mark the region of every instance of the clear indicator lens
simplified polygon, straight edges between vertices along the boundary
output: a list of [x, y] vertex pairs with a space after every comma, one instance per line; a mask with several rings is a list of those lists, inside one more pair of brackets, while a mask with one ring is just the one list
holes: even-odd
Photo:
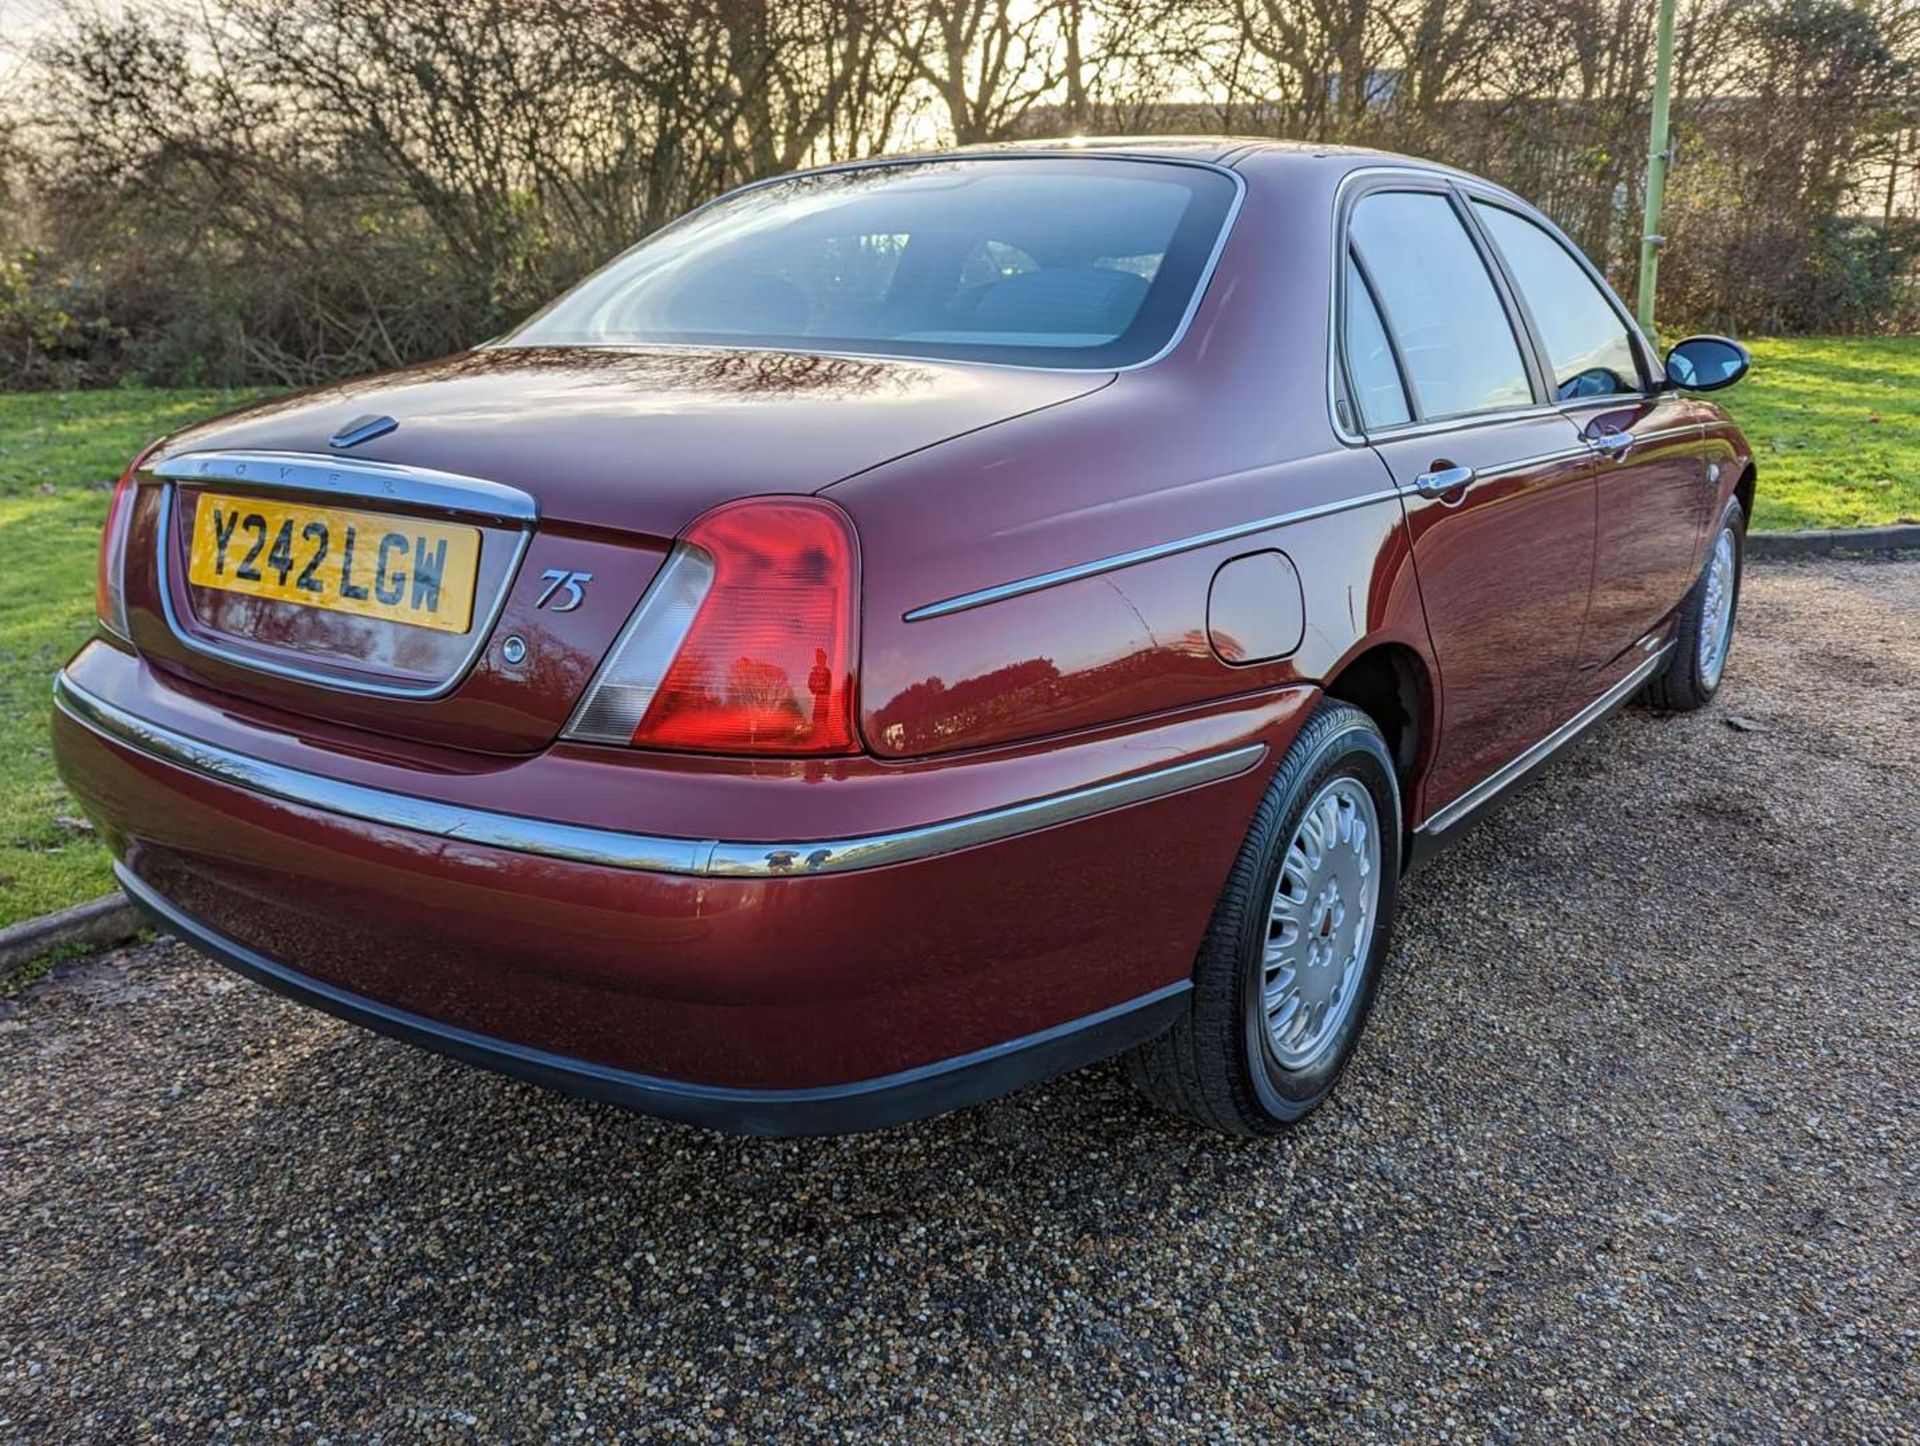
[[702, 551], [682, 545], [674, 550], [637, 607], [567, 727], [566, 736], [579, 740], [623, 745], [631, 742], [711, 585], [714, 573], [711, 559]]

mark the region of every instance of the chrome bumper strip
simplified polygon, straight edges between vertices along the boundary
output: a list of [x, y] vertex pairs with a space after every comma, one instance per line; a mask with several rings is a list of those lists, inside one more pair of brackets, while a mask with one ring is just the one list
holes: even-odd
[[915, 828], [860, 837], [773, 844], [654, 836], [537, 819], [450, 804], [339, 780], [257, 759], [191, 737], [134, 715], [89, 692], [62, 673], [54, 681], [55, 704], [76, 723], [155, 760], [283, 802], [445, 839], [604, 867], [699, 877], [766, 878], [840, 873], [913, 861], [1050, 827], [1244, 773], [1265, 756], [1266, 746], [1258, 743], [1117, 780]]
[[1625, 702], [1665, 664], [1674, 645], [1670, 640], [1563, 724], [1468, 791], [1434, 813], [1415, 830], [1419, 834], [1438, 835], [1486, 803], [1572, 742], [1616, 707]]

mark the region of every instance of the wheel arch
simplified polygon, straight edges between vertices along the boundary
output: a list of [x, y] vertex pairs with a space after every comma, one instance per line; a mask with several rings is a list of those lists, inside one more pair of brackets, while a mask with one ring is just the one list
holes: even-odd
[[1416, 649], [1402, 642], [1381, 642], [1367, 648], [1347, 660], [1322, 686], [1326, 695], [1353, 705], [1369, 716], [1380, 729], [1393, 758], [1402, 800], [1402, 830], [1411, 833], [1416, 787], [1430, 755], [1435, 733], [1436, 691], [1429, 665]]
[[1750, 460], [1743, 470], [1733, 489], [1733, 496], [1740, 502], [1744, 516], [1749, 526], [1752, 522], [1757, 482], [1757, 468]]

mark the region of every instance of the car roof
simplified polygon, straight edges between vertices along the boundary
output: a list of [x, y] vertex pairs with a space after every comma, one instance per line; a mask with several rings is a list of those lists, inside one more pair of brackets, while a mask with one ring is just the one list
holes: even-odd
[[1426, 169], [1445, 174], [1463, 174], [1450, 167], [1428, 160], [1360, 146], [1242, 135], [1102, 136], [1069, 135], [1023, 139], [881, 155], [867, 160], [828, 165], [813, 169], [832, 170], [861, 165], [1029, 155], [1095, 155], [1124, 158], [1198, 161], [1237, 168], [1244, 162], [1258, 158], [1278, 161], [1292, 158], [1345, 161], [1347, 170], [1369, 164]]
[[1262, 143], [1258, 137], [1201, 135], [1148, 136], [1094, 136], [1066, 135], [952, 147], [931, 154], [959, 157], [1015, 153], [1083, 153], [1202, 160], [1219, 163], [1231, 155]]

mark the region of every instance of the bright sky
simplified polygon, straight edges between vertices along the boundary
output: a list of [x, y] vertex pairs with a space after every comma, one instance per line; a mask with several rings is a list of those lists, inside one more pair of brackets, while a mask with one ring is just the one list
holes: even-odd
[[44, 27], [60, 8], [53, 0], [0, 0], [0, 45], [31, 40], [33, 34]]
[[57, 10], [53, 0], [0, 0], [0, 96], [4, 96], [4, 88], [22, 66], [25, 49], [48, 27]]

